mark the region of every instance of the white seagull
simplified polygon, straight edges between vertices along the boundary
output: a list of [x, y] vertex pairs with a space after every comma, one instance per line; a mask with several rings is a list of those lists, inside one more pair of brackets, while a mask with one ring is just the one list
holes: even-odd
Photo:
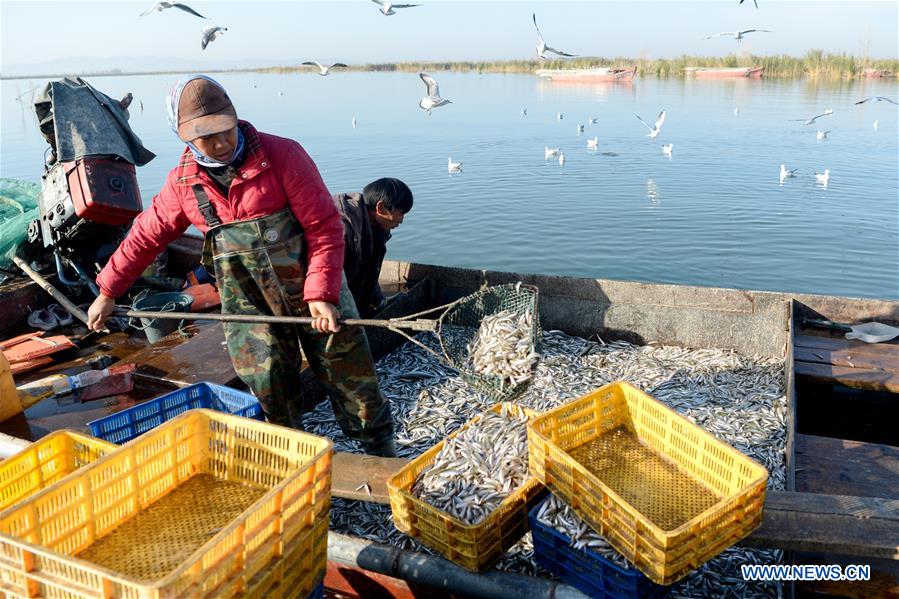
[[786, 169], [784, 164], [780, 164], [780, 172], [779, 177], [782, 182], [786, 178], [795, 177], [799, 169]]
[[738, 116], [740, 113], [740, 109], [737, 107], [735, 107], [733, 112], [734, 116]]
[[208, 44], [227, 31], [227, 27], [211, 26], [202, 29], [201, 34], [202, 34], [201, 41], [201, 49], [205, 50]]
[[563, 120], [564, 116], [561, 112], [557, 112], [557, 120]]
[[659, 135], [661, 127], [665, 119], [666, 115], [666, 111], [662, 110], [659, 115], [654, 125], [655, 126], [650, 127], [639, 115], [635, 115], [637, 119], [647, 127], [651, 131], [648, 135], [651, 139], [655, 139]]
[[527, 116], [527, 108], [523, 108], [521, 111], [521, 115], [523, 116]]
[[598, 119], [594, 117], [589, 117], [588, 120], [588, 124], [591, 125], [596, 124], [598, 121]]
[[150, 8], [143, 12], [138, 16], [145, 16], [153, 12], [160, 12], [166, 9], [173, 8], [177, 8], [200, 18], [206, 19], [206, 18], [185, 4], [178, 2], [174, 2], [162, 1], [155, 4]]
[[854, 103], [857, 105], [865, 103], [869, 101], [877, 102], [884, 101], [895, 104], [899, 104], [895, 101], [889, 98], [881, 96], [870, 96]]
[[455, 173], [461, 173], [462, 162], [453, 162], [451, 157], [448, 157], [448, 173], [452, 174]]
[[421, 79], [425, 84], [427, 88], [427, 95], [420, 100], [419, 106], [427, 111], [430, 117], [432, 109], [452, 102], [440, 97], [438, 84], [436, 80], [424, 73], [419, 74]]
[[355, 116], [353, 116], [351, 122], [352, 127], [355, 128], [357, 127], [357, 120]]
[[816, 138], [818, 141], [827, 139], [830, 132], [829, 130], [826, 131], [822, 130], [818, 130], [816, 134]]
[[538, 43], [536, 47], [537, 55], [539, 59], [546, 60], [545, 52], [550, 52], [555, 54], [560, 57], [574, 57], [575, 55], [558, 50], [547, 45], [544, 40], [538, 26], [537, 26], [535, 13], [532, 13], [532, 17], [538, 36]]
[[872, 125], [874, 130], [877, 131], [879, 130], [879, 121], [877, 120], [875, 120]]
[[584, 126], [585, 125], [579, 124], [577, 126], [577, 135], [579, 135], [584, 132]]
[[596, 150], [598, 147], [598, 137], [594, 136], [594, 138], [586, 140], [588, 150]]
[[390, 16], [396, 14], [396, 11], [393, 9], [401, 9], [420, 6], [419, 4], [397, 4], [380, 0], [371, 0], [382, 8], [378, 10], [385, 16]]
[[325, 66], [320, 63], [316, 61], [306, 61], [300, 64], [303, 64], [301, 65], [316, 66], [320, 69], [320, 76], [327, 76], [332, 68], [348, 68], [346, 64], [339, 62], [332, 63], [331, 65]]
[[551, 157], [556, 156], [558, 156], [560, 152], [560, 148], [553, 148], [545, 147], [545, 160], [547, 160]]
[[559, 155], [558, 159], [560, 167], [564, 167], [565, 161], [566, 161], [565, 157], [564, 152], [560, 152]]
[[822, 184], [826, 187], [829, 181], [829, 169], [825, 169], [824, 173], [822, 174], [815, 172], [816, 181]]
[[803, 122], [803, 124], [808, 125], [814, 124], [816, 120], [825, 116], [829, 116], [833, 114], [833, 110], [829, 108], [821, 114], [815, 116], [808, 119], [792, 119], [792, 121], [797, 122]]
[[[753, 0], [755, 7], [757, 10], [758, 8], [757, 0]], [[743, 0], [739, 0], [739, 4], [741, 4], [745, 1]]]
[[673, 153], [673, 143], [665, 145], [662, 146], [662, 154], [671, 157]]
[[745, 30], [742, 30], [730, 32], [722, 32], [709, 36], [704, 39], [710, 39], [719, 37], [724, 36], [733, 36], [737, 42], [741, 42], [744, 36], [749, 33], [758, 32], [772, 32], [771, 30], [759, 29], [749, 29]]

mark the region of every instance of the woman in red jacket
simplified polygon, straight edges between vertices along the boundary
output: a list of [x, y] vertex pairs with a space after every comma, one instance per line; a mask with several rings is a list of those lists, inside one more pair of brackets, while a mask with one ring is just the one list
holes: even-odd
[[380, 392], [364, 329], [337, 325], [338, 317], [359, 317], [342, 272], [344, 241], [342, 221], [314, 163], [297, 142], [257, 131], [249, 122], [239, 120], [226, 91], [213, 79], [197, 74], [179, 82], [169, 95], [169, 124], [187, 147], [150, 207], [138, 216], [124, 241], [96, 279], [101, 293], [88, 310], [90, 328], [100, 328], [111, 313], [115, 302], [162, 250], [192, 224], [205, 234], [203, 264], [216, 275], [224, 313], [313, 316], [312, 328], [288, 325], [224, 323], [227, 344], [236, 372], [258, 398], [270, 422], [301, 428], [300, 345], [311, 368], [330, 396], [337, 420], [346, 434], [361, 441], [367, 454], [395, 456], [394, 431], [390, 408]]

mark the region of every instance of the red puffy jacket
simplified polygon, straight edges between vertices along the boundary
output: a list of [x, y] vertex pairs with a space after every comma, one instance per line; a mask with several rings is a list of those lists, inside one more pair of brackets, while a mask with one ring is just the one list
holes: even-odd
[[223, 223], [251, 219], [271, 214], [289, 206], [303, 229], [307, 248], [307, 262], [304, 301], [325, 301], [335, 304], [339, 302], [344, 251], [344, 234], [342, 222], [329, 193], [313, 161], [296, 141], [256, 131], [248, 122], [239, 121], [244, 133], [246, 157], [230, 187], [228, 198], [224, 197], [210, 177], [195, 162], [189, 149], [185, 150], [178, 166], [170, 172], [162, 189], [153, 199], [152, 205], [136, 218], [126, 238], [97, 277], [97, 283], [104, 296], [115, 297], [122, 295], [168, 243], [180, 237], [191, 223], [204, 233], [208, 228], [200, 212], [191, 185], [202, 184]]

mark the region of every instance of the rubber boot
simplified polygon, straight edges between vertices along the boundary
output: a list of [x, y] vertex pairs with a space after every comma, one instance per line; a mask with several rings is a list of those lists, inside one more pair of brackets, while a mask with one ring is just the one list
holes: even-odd
[[368, 455], [383, 457], [397, 457], [395, 440], [390, 438], [385, 441], [378, 443], [373, 443], [363, 442], [362, 445], [363, 451]]

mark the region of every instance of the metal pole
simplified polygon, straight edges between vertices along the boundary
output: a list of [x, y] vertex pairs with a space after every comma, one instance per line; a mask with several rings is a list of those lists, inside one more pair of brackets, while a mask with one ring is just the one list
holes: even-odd
[[585, 595], [576, 589], [567, 585], [540, 578], [494, 570], [479, 574], [472, 573], [445, 559], [402, 549], [387, 544], [377, 543], [329, 531], [328, 538], [328, 557], [330, 561], [360, 568], [404, 580], [419, 583], [468, 597], [490, 599], [518, 599], [525, 597], [536, 599], [586, 599]]
[[14, 255], [13, 260], [17, 266], [31, 278], [36, 283], [51, 295], [56, 301], [76, 318], [87, 325], [88, 319], [87, 314], [70, 301], [41, 275], [33, 269], [23, 260], [19, 257]]

